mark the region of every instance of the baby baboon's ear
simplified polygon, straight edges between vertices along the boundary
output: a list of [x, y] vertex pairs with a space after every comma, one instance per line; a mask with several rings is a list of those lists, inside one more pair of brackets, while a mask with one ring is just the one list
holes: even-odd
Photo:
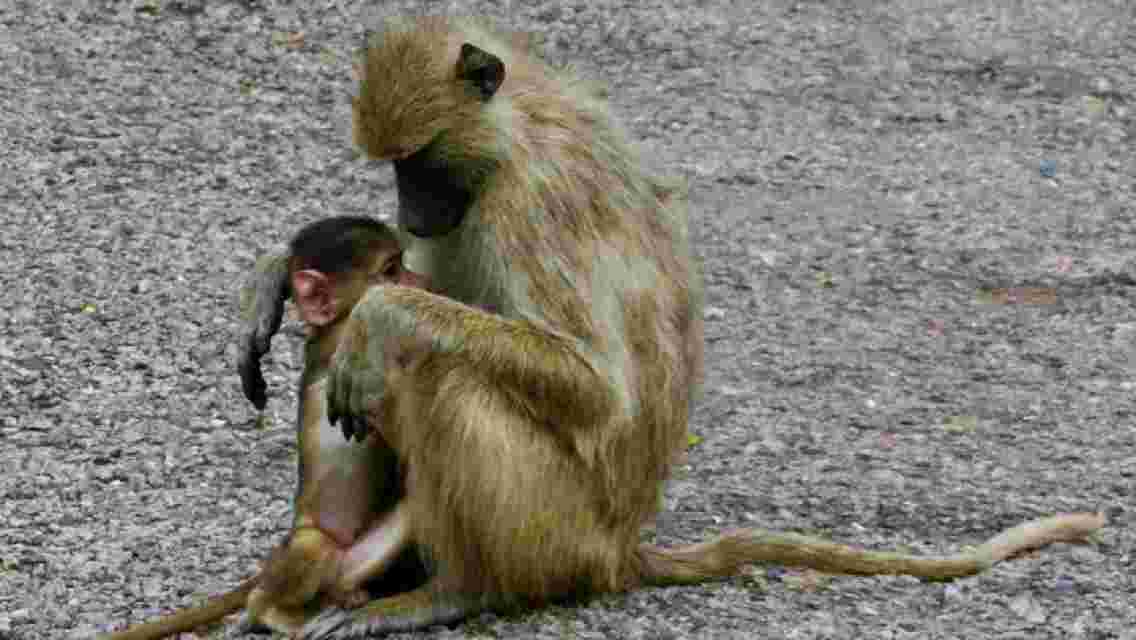
[[334, 321], [338, 317], [337, 300], [331, 278], [327, 275], [316, 270], [306, 269], [297, 271], [291, 275], [291, 283], [293, 294], [293, 300], [299, 312], [302, 321], [313, 327], [323, 327]]
[[492, 54], [469, 43], [463, 43], [457, 64], [457, 79], [467, 82], [476, 90], [484, 101], [491, 99], [505, 79], [505, 67], [503, 61]]

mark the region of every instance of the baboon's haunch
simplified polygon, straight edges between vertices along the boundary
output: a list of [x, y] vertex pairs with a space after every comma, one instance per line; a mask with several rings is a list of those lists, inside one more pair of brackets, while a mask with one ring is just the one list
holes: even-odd
[[[539, 603], [582, 593], [620, 591], [646, 584], [689, 583], [729, 574], [748, 563], [773, 562], [855, 574], [898, 573], [948, 578], [975, 573], [1024, 548], [1082, 537], [1103, 524], [1100, 515], [1065, 515], [1021, 525], [968, 553], [940, 559], [864, 551], [790, 534], [743, 529], [700, 544], [668, 549], [639, 543], [640, 527], [655, 511], [661, 485], [686, 440], [686, 424], [702, 366], [701, 282], [691, 262], [683, 194], [647, 171], [601, 97], [569, 71], [552, 69], [534, 58], [518, 40], [470, 19], [425, 18], [392, 20], [370, 39], [353, 108], [355, 141], [370, 157], [393, 160], [399, 193], [399, 224], [417, 237], [409, 251], [441, 295], [389, 285], [370, 289], [352, 313], [329, 369], [328, 416], [365, 445], [376, 431], [396, 453], [405, 478], [405, 513], [411, 538], [422, 547], [435, 571], [426, 586], [351, 610], [332, 608], [303, 628], [302, 638], [351, 638], [448, 622], [488, 607]], [[254, 363], [266, 334], [252, 330], [243, 363]], [[252, 322], [270, 326], [273, 304], [264, 304]], [[280, 286], [266, 271], [260, 291], [268, 297]]]
[[358, 446], [347, 440], [327, 422], [324, 390], [327, 367], [352, 308], [370, 286], [385, 283], [417, 287], [427, 285], [424, 278], [403, 268], [402, 252], [392, 231], [378, 222], [364, 218], [341, 217], [322, 220], [305, 227], [291, 240], [289, 266], [291, 295], [308, 330], [298, 412], [299, 476], [295, 501], [293, 527], [287, 539], [269, 557], [260, 573], [233, 591], [196, 607], [108, 636], [106, 640], [146, 640], [159, 638], [205, 625], [246, 607], [250, 624], [287, 632], [297, 630], [315, 613], [330, 604], [351, 607], [371, 599], [363, 584], [381, 575], [398, 559], [398, 569], [382, 577], [384, 592], [408, 588], [421, 581], [409, 543], [405, 509], [398, 505], [402, 492], [395, 455], [377, 434]]

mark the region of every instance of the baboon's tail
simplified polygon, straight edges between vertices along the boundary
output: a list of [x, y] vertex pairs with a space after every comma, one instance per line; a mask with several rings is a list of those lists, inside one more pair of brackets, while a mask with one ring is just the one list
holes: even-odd
[[156, 640], [191, 630], [216, 621], [245, 607], [248, 595], [258, 582], [255, 577], [246, 581], [236, 588], [222, 595], [211, 599], [200, 605], [184, 609], [160, 618], [140, 624], [119, 632], [101, 636], [95, 640]]
[[1005, 531], [969, 552], [939, 557], [923, 557], [897, 553], [870, 551], [798, 534], [749, 529], [731, 531], [714, 540], [675, 548], [640, 545], [639, 552], [642, 582], [651, 585], [688, 584], [733, 575], [744, 565], [767, 563], [809, 568], [828, 573], [860, 575], [898, 574], [941, 579], [951, 579], [980, 573], [998, 562], [1027, 550], [1058, 542], [1080, 541], [1106, 523], [1103, 513], [1074, 513], [1029, 521]]

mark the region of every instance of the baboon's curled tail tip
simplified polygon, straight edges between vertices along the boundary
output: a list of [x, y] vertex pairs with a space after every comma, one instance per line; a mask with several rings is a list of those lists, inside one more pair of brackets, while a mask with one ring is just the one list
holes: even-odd
[[642, 584], [657, 585], [689, 584], [732, 575], [745, 565], [770, 564], [809, 568], [829, 573], [857, 575], [907, 575], [936, 579], [950, 579], [977, 574], [1010, 557], [1057, 542], [1080, 542], [1107, 523], [1104, 513], [1070, 513], [1029, 521], [1003, 532], [969, 552], [936, 557], [864, 550], [801, 534], [751, 529], [731, 531], [711, 541], [669, 549], [646, 545], [639, 547], [640, 577]]

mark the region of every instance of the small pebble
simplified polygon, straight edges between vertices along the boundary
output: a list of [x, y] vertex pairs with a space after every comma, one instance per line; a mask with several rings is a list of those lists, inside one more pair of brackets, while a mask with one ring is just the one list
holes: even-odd
[[1099, 95], [1111, 92], [1113, 89], [1113, 85], [1110, 79], [1102, 76], [1097, 76], [1091, 82], [1091, 88], [1093, 92]]
[[1051, 178], [1055, 176], [1056, 172], [1056, 162], [1053, 160], [1042, 160], [1039, 166], [1040, 174], [1044, 177]]

